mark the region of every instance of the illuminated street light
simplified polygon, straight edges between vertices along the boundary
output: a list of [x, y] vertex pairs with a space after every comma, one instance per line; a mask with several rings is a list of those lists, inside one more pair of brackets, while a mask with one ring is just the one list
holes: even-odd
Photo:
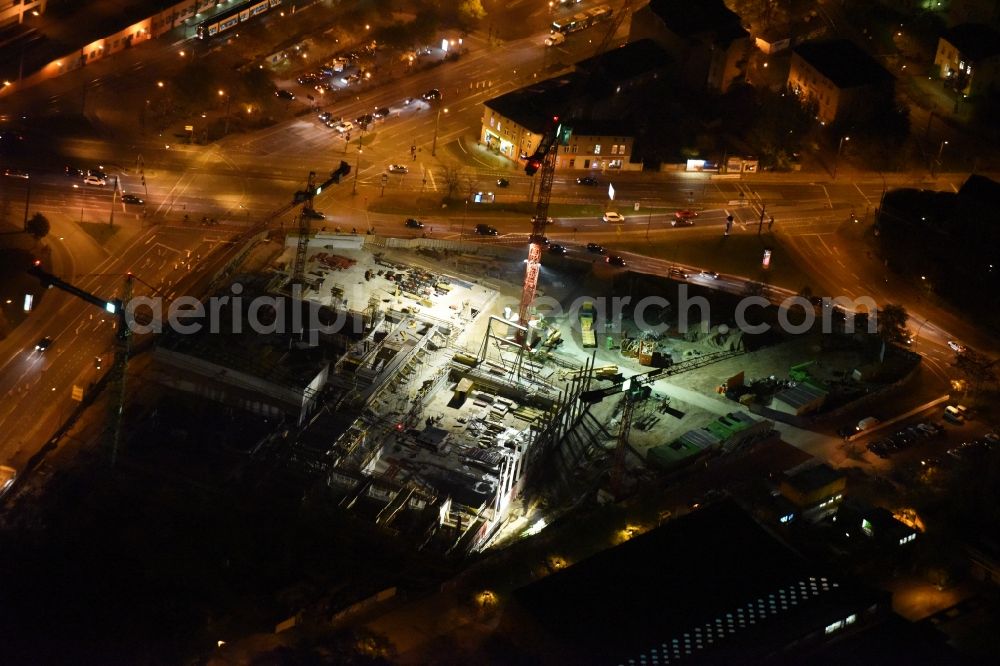
[[838, 148], [835, 159], [834, 164], [832, 179], [836, 180], [839, 160], [842, 150], [843, 146], [845, 142], [850, 140], [849, 136], [845, 135], [839, 140]]
[[[432, 144], [432, 156], [436, 156], [436, 145], [438, 134], [439, 124], [441, 112], [441, 108], [439, 105], [438, 111], [436, 117], [434, 134]], [[442, 109], [446, 115], [450, 111], [446, 108]]]

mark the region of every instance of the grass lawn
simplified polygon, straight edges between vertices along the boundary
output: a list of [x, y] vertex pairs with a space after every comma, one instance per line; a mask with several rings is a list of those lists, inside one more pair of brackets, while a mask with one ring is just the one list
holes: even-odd
[[[726, 237], [719, 235], [686, 238], [680, 241], [655, 239], [632, 242], [616, 243], [615, 248], [677, 262], [681, 264], [754, 278], [759, 281], [797, 291], [810, 283], [810, 278], [801, 271], [789, 252], [781, 243], [778, 237], [766, 234], [761, 236], [736, 234]], [[770, 268], [765, 270], [761, 265], [765, 248], [771, 250]]]
[[112, 226], [104, 223], [82, 222], [78, 223], [81, 228], [94, 238], [97, 242], [103, 246], [113, 239], [120, 229], [120, 225], [116, 225]]

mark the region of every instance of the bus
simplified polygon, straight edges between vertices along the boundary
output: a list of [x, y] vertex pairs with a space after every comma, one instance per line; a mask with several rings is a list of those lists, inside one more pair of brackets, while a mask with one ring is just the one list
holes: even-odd
[[551, 26], [551, 33], [561, 33], [565, 35], [582, 30], [612, 18], [613, 14], [611, 7], [607, 5], [602, 5], [579, 13], [568, 19], [561, 19], [553, 22]]
[[199, 39], [204, 39], [214, 37], [280, 5], [282, 0], [249, 0], [210, 18], [197, 27], [197, 35]]

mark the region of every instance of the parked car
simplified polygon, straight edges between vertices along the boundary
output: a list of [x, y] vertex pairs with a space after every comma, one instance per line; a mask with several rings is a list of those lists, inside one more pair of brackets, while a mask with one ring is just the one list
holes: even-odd
[[591, 186], [595, 186], [599, 184], [598, 180], [596, 178], [588, 176], [583, 177], [578, 177], [575, 182], [580, 185]]
[[408, 169], [405, 165], [399, 164], [391, 164], [387, 167], [389, 172], [395, 174], [404, 174], [408, 173]]
[[627, 265], [626, 260], [622, 257], [618, 255], [607, 256], [606, 261], [609, 265], [621, 267], [625, 267]]
[[548, 250], [551, 254], [564, 255], [568, 252], [567, 248], [561, 245], [557, 244], [550, 244]]
[[498, 178], [496, 182], [498, 187], [502, 187], [503, 188], [508, 187], [510, 183], [508, 179], [506, 178], [500, 177], [502, 178]]
[[2, 497], [10, 488], [13, 484], [17, 476], [17, 472], [15, 468], [5, 465], [0, 465], [0, 497]]
[[592, 243], [588, 243], [586, 247], [587, 251], [591, 253], [603, 255], [607, 253], [604, 247], [598, 244]]
[[122, 194], [121, 198], [123, 203], [128, 204], [132, 204], [141, 205], [145, 201], [136, 195], [135, 194]]
[[83, 180], [84, 184], [88, 185], [99, 186], [106, 186], [106, 179], [102, 178], [92, 175], [87, 175]]
[[626, 221], [625, 217], [618, 213], [613, 211], [608, 211], [603, 214], [602, 220], [606, 223], [617, 224], [621, 224]]
[[494, 227], [484, 224], [477, 224], [475, 230], [478, 235], [494, 236], [498, 236], [498, 230]]
[[420, 221], [413, 218], [407, 218], [404, 223], [405, 227], [412, 228], [421, 229], [425, 227], [424, 223]]
[[42, 338], [38, 341], [34, 347], [35, 351], [43, 352], [47, 350], [53, 342], [53, 338], [47, 336]]
[[308, 74], [304, 74], [298, 77], [297, 82], [302, 85], [310, 85], [316, 83], [320, 78], [315, 74], [310, 73]]
[[275, 91], [275, 96], [281, 99], [285, 100], [290, 101], [295, 99], [295, 95], [291, 92], [283, 89], [279, 89]]

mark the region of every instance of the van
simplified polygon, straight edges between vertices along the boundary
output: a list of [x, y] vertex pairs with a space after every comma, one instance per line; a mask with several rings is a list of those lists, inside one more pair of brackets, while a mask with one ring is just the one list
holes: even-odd
[[858, 422], [856, 429], [859, 432], [869, 430], [873, 428], [879, 424], [880, 420], [874, 417], [866, 417]]
[[963, 414], [958, 407], [949, 405], [945, 408], [944, 419], [949, 422], [958, 425], [963, 424]]

